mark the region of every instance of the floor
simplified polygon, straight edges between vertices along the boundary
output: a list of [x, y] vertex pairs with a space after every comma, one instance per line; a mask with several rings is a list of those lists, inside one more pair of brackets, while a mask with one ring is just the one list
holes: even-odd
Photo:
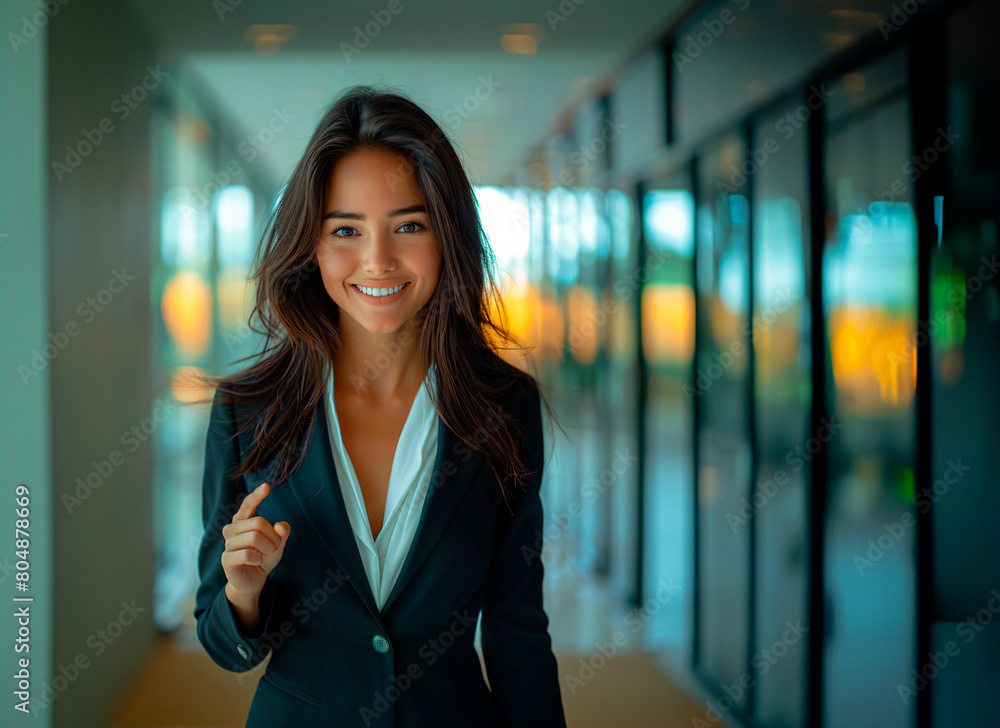
[[[243, 725], [259, 678], [260, 668], [241, 677], [218, 668], [205, 654], [169, 636], [164, 636], [111, 722], [113, 728], [145, 728], [174, 726], [235, 727]], [[616, 656], [594, 673], [592, 678], [580, 687], [569, 688], [563, 683], [563, 699], [569, 728], [657, 728], [692, 725], [695, 717], [705, 720], [705, 713], [684, 693], [663, 676], [650, 657], [641, 653]], [[579, 673], [582, 660], [591, 656], [561, 654], [557, 657], [561, 676]]]
[[[550, 614], [553, 642], [558, 662], [564, 704], [569, 728], [656, 728], [697, 725], [696, 718], [706, 721], [705, 710], [661, 671], [662, 657], [644, 650], [640, 632], [625, 628], [627, 613], [596, 585], [581, 580], [576, 572], [569, 571], [546, 583], [546, 610]], [[246, 674], [231, 673], [216, 666], [205, 653], [188, 626], [171, 635], [163, 634], [111, 721], [112, 728], [233, 727], [243, 726], [257, 683], [266, 663]], [[603, 661], [594, 645], [620, 629], [629, 635], [613, 657]]]

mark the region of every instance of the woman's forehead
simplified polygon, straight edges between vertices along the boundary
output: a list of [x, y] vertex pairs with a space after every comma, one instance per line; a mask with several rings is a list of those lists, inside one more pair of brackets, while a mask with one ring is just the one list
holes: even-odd
[[414, 168], [399, 155], [384, 150], [372, 151], [367, 150], [349, 154], [339, 161], [331, 171], [327, 187], [327, 208], [363, 205], [369, 209], [395, 210], [423, 204], [423, 198]]

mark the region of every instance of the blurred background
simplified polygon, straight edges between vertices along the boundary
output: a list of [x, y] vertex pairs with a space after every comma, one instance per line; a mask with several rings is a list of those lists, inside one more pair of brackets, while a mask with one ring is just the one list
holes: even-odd
[[[253, 0], [5, 0], [0, 11], [0, 234], [3, 488], [30, 511], [29, 542], [15, 539], [15, 502], [0, 522], [0, 583], [11, 605], [0, 622], [7, 726], [243, 726], [262, 666], [241, 675], [212, 664], [192, 631], [207, 407], [177, 406], [197, 394], [181, 385], [185, 371], [226, 372], [260, 345], [247, 323], [253, 292], [246, 280], [260, 232], [325, 105], [345, 86], [369, 82], [406, 93], [436, 118], [461, 150], [496, 257], [513, 330], [531, 345], [544, 385], [569, 435], [553, 438], [543, 491], [545, 598], [569, 726], [940, 727], [996, 724], [1000, 708], [1000, 493], [988, 456], [998, 433], [1000, 320], [997, 249], [1000, 4], [993, 0], [511, 0], [506, 2]], [[30, 657], [31, 714], [14, 711], [18, 659]], [[30, 603], [30, 636], [10, 613]]]

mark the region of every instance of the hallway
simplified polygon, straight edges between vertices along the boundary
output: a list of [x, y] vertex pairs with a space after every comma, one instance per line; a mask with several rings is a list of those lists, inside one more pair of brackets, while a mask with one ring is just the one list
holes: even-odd
[[[435, 332], [429, 359], [453, 364], [438, 433], [459, 424], [478, 447], [484, 409], [463, 409], [490, 384], [480, 376], [496, 355], [533, 374], [557, 419], [544, 414], [542, 514], [520, 531], [522, 554], [542, 554], [545, 610], [569, 727], [944, 728], [993, 725], [1000, 710], [1000, 495], [990, 462], [1000, 424], [1000, 207], [1000, 64], [995, 50], [1000, 11], [997, 0], [351, 0], [7, 0], [1, 4], [0, 264], [0, 451], [13, 507], [0, 522], [0, 585], [13, 606], [0, 621], [1, 665], [13, 688], [4, 728], [121, 728], [243, 725], [266, 663], [245, 674], [220, 669], [196, 635], [198, 592], [221, 595], [224, 589], [205, 577], [222, 559], [201, 559], [235, 511], [214, 493], [222, 448], [209, 448], [211, 387], [191, 386], [192, 378], [234, 374], [263, 352], [262, 317], [278, 317], [277, 412], [312, 415], [344, 330], [381, 352], [355, 360], [366, 384], [399, 367], [403, 331]], [[284, 687], [311, 708], [355, 710], [346, 680], [367, 686], [401, 668], [401, 631], [425, 637], [421, 608], [374, 636], [375, 609], [330, 599], [353, 617], [294, 647], [363, 642], [364, 652], [279, 653], [306, 688]], [[332, 183], [359, 137], [303, 155], [332, 102], [361, 84], [404, 96], [409, 144], [389, 144], [400, 167]], [[484, 558], [505, 531], [467, 518], [420, 519], [428, 560], [447, 576], [425, 592], [448, 607], [520, 562]], [[405, 725], [440, 707], [466, 715], [489, 698], [467, 649], [461, 667], [439, 682], [452, 701], [411, 698], [395, 716]], [[505, 691], [509, 711], [544, 662], [538, 609], [532, 609], [534, 638], [508, 614], [502, 643], [522, 685]], [[350, 537], [341, 515], [284, 501], [297, 517], [316, 516], [316, 539]], [[450, 475], [422, 450], [420, 477], [390, 474], [395, 496]], [[499, 301], [522, 352], [503, 350], [482, 319]], [[354, 552], [308, 547], [294, 565], [344, 568]], [[287, 569], [258, 582], [297, 593], [313, 588], [317, 573]], [[228, 458], [250, 457], [298, 442], [284, 430]], [[306, 476], [316, 489], [350, 482], [325, 460]], [[359, 207], [384, 205], [366, 216], [330, 199], [361, 189]], [[480, 269], [496, 285], [497, 303], [480, 300]], [[235, 653], [257, 638], [229, 633], [223, 647]], [[387, 203], [400, 179], [413, 200]], [[550, 669], [548, 713], [560, 709]], [[376, 399], [350, 400], [365, 417]]]

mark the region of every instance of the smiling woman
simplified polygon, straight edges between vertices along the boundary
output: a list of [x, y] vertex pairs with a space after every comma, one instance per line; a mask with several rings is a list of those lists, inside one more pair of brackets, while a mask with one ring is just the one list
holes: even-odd
[[[486, 243], [468, 178], [444, 132], [425, 111], [401, 95], [359, 86], [344, 93], [324, 115], [294, 170], [257, 251], [252, 277], [258, 282], [253, 316], [267, 338], [257, 360], [242, 372], [209, 381], [216, 386], [206, 447], [203, 512], [206, 529], [199, 554], [198, 637], [215, 663], [241, 673], [272, 654], [255, 696], [247, 725], [565, 727], [557, 670], [542, 601], [543, 566], [536, 554], [527, 556], [542, 529], [543, 399], [535, 377], [501, 358], [503, 349], [521, 349], [507, 329], [491, 251]], [[483, 681], [472, 628], [481, 614], [481, 647], [489, 682]], [[443, 652], [426, 649], [447, 632], [453, 637]]]
[[357, 327], [370, 331], [393, 332], [406, 325], [414, 334], [418, 333], [419, 321], [415, 316], [429, 301], [438, 284], [442, 257], [440, 244], [431, 226], [419, 186], [412, 174], [402, 178], [395, 176], [402, 160], [391, 152], [371, 150], [355, 152], [340, 162], [332, 172], [327, 194], [323, 233], [318, 243], [316, 255], [325, 288], [330, 297], [347, 316], [341, 319], [342, 330]]

